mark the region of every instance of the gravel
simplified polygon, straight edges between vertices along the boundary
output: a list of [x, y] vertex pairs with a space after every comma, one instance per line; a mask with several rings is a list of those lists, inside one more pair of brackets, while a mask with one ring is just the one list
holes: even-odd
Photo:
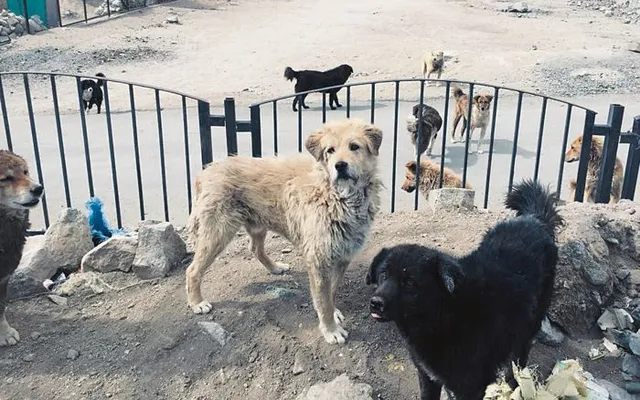
[[587, 9], [601, 12], [606, 16], [621, 19], [623, 23], [631, 24], [632, 23], [636, 24], [640, 22], [640, 0], [569, 0], [569, 5], [574, 7], [577, 9]]

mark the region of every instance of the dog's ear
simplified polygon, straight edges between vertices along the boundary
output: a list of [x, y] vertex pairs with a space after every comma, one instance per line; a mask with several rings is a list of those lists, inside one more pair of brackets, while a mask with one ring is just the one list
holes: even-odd
[[323, 154], [323, 149], [321, 145], [321, 139], [325, 132], [323, 128], [322, 128], [312, 133], [306, 140], [305, 143], [305, 147], [309, 152], [316, 160], [321, 161]]
[[410, 172], [415, 174], [417, 166], [417, 164], [415, 160], [411, 160], [405, 164], [405, 168], [407, 168]]
[[419, 108], [419, 106], [421, 105], [417, 104], [413, 106], [412, 110], [412, 114], [416, 119], [419, 118], [418, 112]]
[[389, 249], [383, 248], [373, 259], [370, 266], [369, 270], [366, 276], [366, 285], [377, 284], [377, 271], [380, 266], [386, 259], [389, 253]]
[[449, 293], [453, 294], [462, 276], [461, 267], [456, 260], [451, 257], [444, 255], [440, 254], [436, 262], [438, 262], [438, 270], [440, 277], [441, 281], [443, 285]]
[[485, 95], [485, 96], [488, 100], [490, 103], [493, 99], [493, 95]]
[[479, 102], [478, 101], [481, 96], [479, 95], [475, 95], [473, 98], [473, 102], [475, 103]]
[[364, 134], [367, 139], [367, 146], [370, 153], [376, 156], [379, 154], [379, 149], [381, 145], [382, 141], [383, 134], [381, 130], [372, 124], [367, 124], [364, 129]]

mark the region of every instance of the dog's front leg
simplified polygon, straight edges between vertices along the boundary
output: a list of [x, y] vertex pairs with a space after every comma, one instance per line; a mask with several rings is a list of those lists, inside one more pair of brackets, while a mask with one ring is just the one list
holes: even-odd
[[420, 400], [439, 400], [441, 395], [442, 385], [432, 380], [430, 376], [420, 367], [418, 365], [418, 372], [420, 391]]
[[482, 150], [482, 144], [484, 137], [485, 137], [487, 128], [486, 125], [481, 128], [480, 135], [478, 140], [477, 149], [478, 154], [483, 154], [484, 152], [484, 150]]
[[332, 294], [332, 275], [331, 266], [325, 265], [310, 265], [309, 275], [311, 292], [313, 303], [319, 319], [319, 329], [326, 341], [331, 344], [344, 343], [349, 333], [339, 325], [336, 321], [342, 314], [336, 311]]
[[0, 281], [0, 347], [5, 346], [9, 346], [14, 345], [18, 343], [20, 339], [18, 332], [7, 323], [5, 315], [6, 303], [7, 289], [9, 281], [9, 277], [6, 277]]

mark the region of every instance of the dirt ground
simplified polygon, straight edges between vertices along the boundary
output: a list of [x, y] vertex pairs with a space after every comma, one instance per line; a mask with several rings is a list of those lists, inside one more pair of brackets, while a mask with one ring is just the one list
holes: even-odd
[[[402, 213], [380, 217], [367, 249], [350, 267], [338, 303], [347, 318], [349, 340], [345, 346], [329, 346], [320, 337], [309, 294], [306, 273], [291, 245], [276, 237], [267, 242], [269, 254], [292, 265], [294, 272], [280, 277], [268, 275], [250, 253], [246, 236], [239, 236], [210, 271], [202, 288], [215, 305], [211, 316], [194, 316], [186, 307], [183, 270], [164, 280], [140, 284], [129, 275], [113, 273], [102, 277], [116, 289], [101, 295], [81, 293], [71, 296], [65, 308], [41, 298], [11, 303], [6, 317], [23, 337], [19, 346], [0, 349], [0, 399], [294, 399], [303, 388], [320, 380], [330, 380], [343, 372], [374, 387], [378, 399], [417, 399], [417, 376], [393, 326], [374, 323], [368, 315], [367, 306], [372, 289], [363, 284], [369, 259], [383, 246], [409, 241], [432, 245], [460, 254], [472, 249], [485, 229], [503, 215], [490, 212], [462, 216]], [[221, 103], [224, 97], [233, 96], [241, 104], [291, 93], [293, 85], [281, 76], [285, 67], [323, 69], [347, 62], [356, 70], [353, 81], [419, 76], [421, 54], [432, 49], [443, 49], [449, 58], [443, 77], [486, 82], [568, 97], [596, 93], [628, 93], [638, 89], [638, 54], [626, 51], [627, 43], [640, 35], [640, 27], [607, 18], [594, 11], [581, 11], [555, 0], [528, 1], [534, 12], [520, 16], [499, 11], [509, 4], [503, 1], [425, 0], [314, 1], [256, 0], [227, 1], [181, 0], [89, 25], [57, 29], [19, 39], [0, 50], [0, 69], [92, 74], [101, 71], [110, 77], [171, 88]], [[577, 337], [554, 349], [537, 344], [532, 359], [545, 374], [556, 360], [578, 356], [596, 377], [618, 382], [620, 360], [603, 359], [590, 363], [586, 353], [595, 341]], [[215, 320], [234, 335], [222, 349], [196, 322]], [[291, 369], [297, 352], [307, 359], [305, 372], [294, 376]], [[293, 296], [281, 298], [274, 295], [274, 288], [292, 289]], [[71, 87], [61, 89], [59, 95], [76, 101]], [[175, 13], [181, 24], [168, 24], [164, 20]], [[138, 108], [152, 107], [152, 103], [139, 102]], [[113, 94], [112, 101], [128, 101]], [[46, 96], [36, 101], [51, 104]], [[69, 349], [79, 353], [69, 358]]]

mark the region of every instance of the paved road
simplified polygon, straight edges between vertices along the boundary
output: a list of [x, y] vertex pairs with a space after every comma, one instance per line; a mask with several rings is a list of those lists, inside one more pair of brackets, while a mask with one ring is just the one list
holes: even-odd
[[[499, 206], [508, 184], [513, 141], [516, 98], [501, 97], [497, 114], [494, 152], [490, 185], [485, 187], [488, 154], [471, 154], [468, 159], [467, 179], [476, 189], [476, 203], [481, 207], [487, 188], [489, 192], [489, 207]], [[184, 223], [187, 213], [187, 188], [184, 129], [181, 110], [163, 110], [162, 117], [167, 174], [168, 206], [171, 220], [179, 224]], [[125, 226], [131, 226], [141, 218], [132, 134], [131, 114], [127, 113], [112, 114], [112, 121], [122, 219]], [[154, 111], [137, 112], [138, 133], [146, 218], [163, 219], [164, 213], [157, 117]], [[52, 115], [36, 116], [36, 126], [49, 211], [52, 217], [66, 205], [55, 120]], [[95, 194], [105, 202], [109, 219], [115, 223], [115, 203], [105, 115], [92, 114], [87, 117], [90, 154]], [[61, 116], [72, 206], [81, 207], [89, 196], [87, 171], [79, 115]], [[548, 107], [540, 163], [540, 179], [556, 186], [560, 162], [566, 106], [550, 102]], [[515, 168], [515, 179], [532, 176], [535, 164], [541, 100], [524, 97]], [[384, 206], [389, 211], [392, 194], [394, 131], [394, 102], [380, 102], [375, 105], [375, 123], [385, 131], [380, 169], [387, 187]], [[400, 102], [399, 107], [395, 193], [396, 210], [412, 210], [414, 197], [398, 189], [404, 177], [404, 163], [413, 158], [413, 150], [404, 127], [404, 121], [414, 103]], [[280, 155], [295, 153], [298, 145], [298, 120], [288, 101], [278, 106], [278, 145]], [[605, 122], [609, 103], [615, 101], [627, 106], [624, 129], [630, 128], [633, 114], [640, 114], [640, 100], [628, 98], [599, 98], [595, 99], [578, 99], [576, 103], [588, 105], [599, 113], [596, 123]], [[25, 155], [33, 166], [33, 151], [28, 117], [10, 116], [11, 129], [15, 151]], [[196, 110], [189, 108], [188, 113], [188, 133], [191, 175], [195, 176], [201, 166]], [[319, 97], [309, 96], [308, 102], [313, 108], [304, 112], [303, 129], [305, 136], [320, 125], [322, 116]], [[445, 165], [460, 173], [463, 168], [464, 143], [451, 144], [448, 135], [445, 153]], [[272, 105], [263, 108], [263, 155], [273, 154], [273, 138]], [[226, 156], [226, 140], [223, 128], [213, 128], [214, 156], [220, 158]], [[569, 139], [583, 131], [584, 111], [573, 109]], [[369, 120], [371, 112], [369, 103], [353, 103], [352, 116]], [[249, 133], [241, 133], [238, 140], [240, 154], [250, 154], [251, 145]], [[566, 181], [576, 174], [577, 165], [565, 165], [562, 188], [566, 192]], [[43, 227], [43, 213], [37, 210], [33, 217], [34, 229]], [[440, 162], [442, 132], [434, 149], [433, 158]], [[327, 119], [345, 117], [343, 109], [338, 111], [327, 110]], [[238, 119], [248, 119], [248, 109], [238, 107]], [[444, 100], [428, 102], [442, 111]], [[618, 152], [621, 159], [626, 160], [626, 145]], [[212, 113], [221, 114], [223, 109], [214, 109]], [[3, 130], [0, 146], [5, 147]]]

